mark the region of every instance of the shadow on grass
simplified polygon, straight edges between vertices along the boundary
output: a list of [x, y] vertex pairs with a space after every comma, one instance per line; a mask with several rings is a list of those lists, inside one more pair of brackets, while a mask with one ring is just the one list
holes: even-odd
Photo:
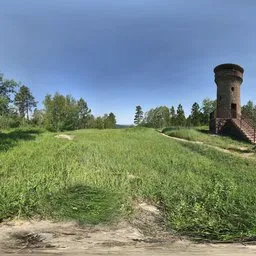
[[37, 135], [41, 133], [42, 133], [42, 131], [37, 129], [28, 129], [24, 130], [22, 129], [18, 129], [10, 132], [0, 132], [0, 151], [6, 151], [11, 148], [17, 145], [19, 141], [25, 141], [34, 140], [36, 136]]
[[205, 129], [195, 129], [199, 132], [205, 134], [210, 134], [210, 131]]
[[[223, 138], [231, 139], [235, 141], [242, 142], [247, 144], [249, 145], [247, 146], [252, 145], [242, 137], [237, 135], [233, 133], [225, 132], [221, 134], [217, 135], [213, 134], [208, 130], [204, 129], [195, 129], [199, 132], [204, 134], [211, 135], [219, 136]], [[245, 151], [244, 153], [246, 153]]]
[[255, 153], [255, 149], [253, 147], [245, 149], [241, 148], [236, 148], [230, 147], [226, 149], [229, 150], [229, 151], [238, 153], [242, 154]]
[[206, 147], [208, 146], [203, 145], [193, 144], [194, 143], [180, 141], [180, 145], [187, 150], [191, 151], [191, 152], [199, 154], [203, 156], [207, 156], [208, 157], [210, 155], [212, 154], [209, 154], [213, 149]]
[[[208, 158], [209, 159], [213, 160], [214, 161], [218, 161], [216, 160], [220, 157], [223, 157], [222, 152], [215, 149], [211, 148], [206, 145], [200, 145], [187, 142], [180, 142], [180, 145], [187, 150], [191, 151], [192, 152]], [[226, 159], [228, 157], [232, 157], [232, 155], [228, 153], [225, 154]]]
[[109, 222], [119, 215], [120, 211], [121, 203], [121, 198], [118, 194], [101, 189], [88, 186], [80, 185], [76, 185], [63, 190], [58, 193], [54, 195], [48, 195], [47, 201], [51, 203], [47, 205], [51, 208], [47, 210], [53, 218], [61, 220], [73, 220], [77, 221], [81, 224], [96, 224]]
[[[215, 149], [207, 147], [207, 145], [202, 145], [194, 144], [187, 142], [180, 142], [180, 145], [186, 149], [205, 157], [206, 157], [215, 161], [216, 161], [216, 157], [220, 156], [221, 151], [218, 151]], [[241, 156], [244, 154], [249, 153], [253, 153], [255, 152], [251, 149], [244, 150], [235, 148], [228, 148], [224, 149], [223, 147], [223, 150], [227, 150], [231, 152], [235, 152], [240, 154]], [[227, 153], [226, 153], [225, 157], [229, 157], [227, 156], [233, 157], [231, 154]]]
[[191, 129], [189, 128], [182, 127], [176, 126], [178, 127], [168, 127], [161, 130], [159, 131], [162, 133], [164, 133], [172, 131], [176, 131], [182, 129]]

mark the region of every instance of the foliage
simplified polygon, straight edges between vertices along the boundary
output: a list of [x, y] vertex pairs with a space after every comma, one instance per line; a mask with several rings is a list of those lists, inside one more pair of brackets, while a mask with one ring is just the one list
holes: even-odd
[[215, 100], [211, 100], [208, 98], [207, 98], [203, 100], [201, 110], [203, 116], [202, 120], [202, 124], [207, 125], [209, 124], [210, 118], [210, 114], [214, 111], [216, 110], [217, 106], [217, 101]]
[[143, 114], [142, 107], [140, 106], [136, 106], [136, 110], [134, 120], [134, 124], [139, 125], [140, 125], [143, 119]]
[[202, 106], [195, 102], [192, 106], [191, 113], [186, 119], [182, 104], [179, 104], [176, 111], [173, 105], [170, 109], [166, 106], [162, 106], [155, 108], [153, 108], [146, 112], [142, 125], [146, 127], [158, 128], [162, 128], [172, 126], [186, 126], [191, 127], [189, 126], [209, 125], [209, 119], [210, 115], [216, 108], [216, 102], [207, 98], [203, 100]]
[[193, 126], [197, 126], [201, 125], [202, 117], [202, 113], [200, 112], [200, 108], [199, 104], [195, 102], [192, 106], [190, 120], [191, 118], [191, 123]]
[[79, 129], [88, 128], [89, 126], [89, 121], [91, 113], [91, 109], [89, 109], [89, 108], [86, 101], [82, 98], [80, 98], [77, 103], [78, 107], [78, 119], [79, 119], [78, 123], [78, 127]]
[[176, 112], [174, 107], [173, 105], [170, 109], [170, 125], [173, 125], [171, 126], [176, 125]]
[[71, 106], [68, 106], [68, 102], [65, 96], [64, 96], [57, 93], [52, 97], [51, 95], [46, 95], [44, 102], [45, 110], [45, 125], [48, 130], [55, 131], [59, 131], [63, 130], [67, 128], [66, 122], [70, 120], [67, 119], [67, 114], [66, 109]]
[[157, 128], [161, 128], [169, 126], [171, 122], [170, 111], [167, 106], [161, 106], [154, 109], [150, 109], [149, 111], [145, 113], [145, 117], [143, 121], [143, 124], [148, 127]]
[[5, 130], [11, 128], [16, 128], [20, 126], [21, 125], [21, 121], [23, 121], [16, 115], [0, 115], [0, 129], [1, 129]]
[[35, 108], [37, 104], [33, 95], [28, 87], [23, 85], [23, 86], [20, 87], [18, 92], [15, 95], [14, 103], [17, 107], [21, 118], [25, 118], [25, 114], [27, 116], [27, 120], [29, 120], [29, 111], [31, 111], [33, 107], [34, 108]]
[[77, 102], [71, 95], [64, 96], [58, 93], [57, 92], [54, 96], [48, 95], [45, 98], [44, 104], [45, 106], [44, 123], [46, 128], [51, 131], [57, 131], [72, 130], [84, 128], [93, 128], [102, 129], [115, 128], [116, 124], [116, 119], [114, 113], [106, 114], [102, 117], [95, 118], [91, 113], [91, 111], [88, 107], [87, 103], [81, 97]]
[[253, 105], [255, 104], [251, 101], [248, 101], [247, 104], [242, 107], [242, 115], [252, 120], [253, 120], [253, 121], [255, 124], [256, 126], [256, 105]]
[[106, 117], [104, 120], [104, 128], [107, 129], [112, 129], [116, 128], [116, 118], [114, 114], [114, 113], [111, 112], [108, 116], [107, 114]]
[[179, 104], [177, 110], [176, 121], [176, 125], [181, 126], [185, 126], [186, 120], [185, 114], [183, 108], [181, 104]]
[[[65, 96], [58, 93], [54, 95], [45, 95], [44, 104], [45, 109], [37, 109], [36, 107], [37, 103], [28, 86], [19, 86], [19, 84], [13, 80], [6, 80], [0, 77], [0, 128], [5, 129], [17, 127], [21, 125], [23, 126], [44, 127], [51, 131], [56, 131], [71, 130], [89, 128], [97, 128], [102, 129], [109, 128], [111, 129], [116, 127], [116, 118], [114, 113], [105, 114], [104, 116], [95, 118], [91, 113], [91, 110], [88, 106], [87, 102], [82, 98], [78, 100], [75, 99], [70, 95]], [[29, 121], [30, 113], [34, 107], [35, 108], [33, 113]], [[19, 87], [19, 91], [16, 93], [16, 87]], [[24, 119], [26, 115], [27, 121]], [[12, 105], [13, 102], [15, 106]]]
[[93, 124], [93, 128], [100, 129], [104, 129], [104, 118], [102, 117], [96, 117]]
[[111, 112], [110, 114], [104, 114], [104, 116], [103, 117], [99, 117], [101, 116], [94, 118], [94, 117], [90, 120], [89, 124], [90, 123], [89, 127], [91, 128], [102, 129], [112, 129], [116, 128], [116, 119], [115, 115]]
[[18, 83], [13, 80], [4, 79], [3, 77], [0, 77], [0, 114], [1, 116], [9, 114], [10, 106], [13, 100], [12, 101], [12, 97], [15, 93], [15, 89], [18, 85]]
[[42, 110], [38, 110], [40, 109], [35, 108], [32, 116], [31, 123], [32, 125], [40, 127], [43, 127], [44, 123], [45, 116], [45, 112]]
[[87, 119], [87, 128], [95, 128], [95, 119], [94, 115], [90, 114]]
[[48, 130], [55, 131], [72, 130], [80, 128], [85, 128], [88, 124], [88, 117], [91, 111], [89, 109], [86, 102], [82, 98], [77, 102], [71, 95], [64, 96], [58, 93], [57, 92], [54, 96], [48, 95], [45, 97], [44, 104], [45, 108], [44, 121], [45, 125]]

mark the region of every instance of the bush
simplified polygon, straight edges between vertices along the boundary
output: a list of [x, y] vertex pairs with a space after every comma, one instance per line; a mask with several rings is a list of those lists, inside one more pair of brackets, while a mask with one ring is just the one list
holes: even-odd
[[21, 124], [21, 122], [20, 118], [17, 117], [13, 118], [15, 117], [5, 116], [0, 116], [0, 129], [4, 129], [15, 128], [19, 127]]
[[165, 133], [172, 131], [178, 130], [182, 128], [179, 127], [169, 127], [162, 129], [163, 130], [160, 132]]

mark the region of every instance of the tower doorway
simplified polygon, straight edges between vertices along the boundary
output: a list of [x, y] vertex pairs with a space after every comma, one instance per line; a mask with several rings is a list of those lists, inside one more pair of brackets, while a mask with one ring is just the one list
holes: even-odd
[[231, 117], [233, 118], [237, 118], [237, 104], [233, 104], [232, 102], [231, 107]]

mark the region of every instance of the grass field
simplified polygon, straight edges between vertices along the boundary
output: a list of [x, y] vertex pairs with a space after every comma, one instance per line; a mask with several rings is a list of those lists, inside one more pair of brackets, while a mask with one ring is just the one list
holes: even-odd
[[81, 222], [95, 224], [125, 218], [132, 218], [133, 204], [139, 199], [158, 205], [166, 217], [166, 221], [170, 228], [178, 233], [210, 239], [226, 240], [230, 239], [256, 236], [256, 175], [254, 159], [244, 159], [220, 152], [202, 145], [197, 145], [170, 140], [152, 129], [140, 128], [104, 130], [82, 130], [69, 133], [76, 136], [73, 141], [55, 138], [55, 134], [37, 130], [15, 130], [0, 134], [0, 220], [17, 217], [24, 218], [32, 218], [36, 217], [60, 220], [77, 220]]
[[208, 127], [186, 128], [181, 128], [174, 127], [170, 128], [165, 128], [162, 132], [167, 135], [170, 136], [174, 137], [181, 138], [191, 141], [199, 141], [204, 143], [208, 145], [216, 146], [224, 149], [235, 150], [233, 151], [243, 152], [247, 151], [248, 152], [254, 152], [253, 147], [253, 145], [245, 141], [232, 138], [228, 136], [218, 136], [210, 134], [209, 131]]

